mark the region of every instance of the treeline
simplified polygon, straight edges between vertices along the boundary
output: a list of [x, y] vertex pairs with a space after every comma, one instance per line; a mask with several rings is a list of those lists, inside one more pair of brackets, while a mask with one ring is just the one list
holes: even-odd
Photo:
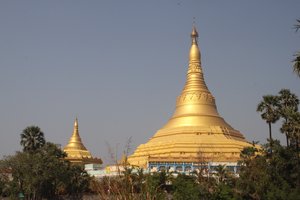
[[271, 200], [292, 200], [299, 199], [300, 195], [300, 169], [297, 157], [300, 154], [293, 148], [280, 145], [279, 141], [273, 141], [273, 147], [272, 156], [270, 153], [270, 144], [257, 148], [255, 146], [245, 148], [241, 153], [241, 159], [239, 163], [240, 168], [239, 175], [234, 174], [222, 165], [218, 166], [215, 171], [207, 174], [205, 167], [188, 174], [165, 171], [145, 174], [142, 169], [136, 168], [134, 173], [132, 167], [125, 167], [125, 171], [116, 177], [106, 177], [97, 182], [93, 183], [93, 191], [99, 195], [100, 199], [143, 199], [148, 200], [152, 199], [199, 200], [239, 200], [252, 199], [258, 200], [262, 199]]
[[293, 93], [291, 93], [289, 89], [283, 89], [279, 91], [278, 95], [267, 95], [263, 96], [263, 100], [258, 104], [257, 109], [258, 112], [261, 112], [261, 116], [263, 120], [265, 120], [269, 127], [269, 138], [271, 150], [272, 152], [272, 139], [273, 141], [271, 125], [274, 123], [278, 122], [278, 120], [282, 119], [282, 124], [280, 130], [286, 136], [286, 140], [287, 146], [290, 146], [294, 148], [299, 148], [299, 138], [300, 140], [299, 132], [300, 126], [299, 128], [300, 114], [298, 111], [299, 101], [298, 97]]
[[23, 130], [20, 143], [23, 147], [23, 152], [18, 152], [12, 156], [8, 156], [0, 161], [0, 192], [1, 196], [5, 196], [11, 199], [28, 199], [32, 200], [47, 199], [60, 199], [61, 196], [64, 195], [73, 199], [81, 199], [84, 192], [88, 191], [89, 185], [91, 178], [81, 166], [71, 165], [69, 161], [64, 160], [66, 154], [54, 144], [45, 141], [44, 135], [38, 126], [30, 126]]

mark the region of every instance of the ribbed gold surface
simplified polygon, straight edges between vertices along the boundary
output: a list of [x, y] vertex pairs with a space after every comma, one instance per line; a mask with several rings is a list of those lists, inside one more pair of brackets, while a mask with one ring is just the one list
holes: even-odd
[[197, 40], [198, 36], [197, 30], [194, 26], [191, 35], [192, 41], [189, 56], [189, 63], [187, 72], [186, 83], [180, 96], [177, 97], [175, 112], [166, 124], [145, 144], [140, 145], [136, 150], [133, 155], [130, 156], [128, 160], [132, 165], [145, 166], [148, 161], [189, 162], [196, 162], [199, 158], [214, 162], [234, 162], [238, 160], [240, 151], [246, 146], [250, 145], [245, 139], [243, 135], [238, 131], [232, 128], [219, 114], [215, 103], [215, 99], [208, 89], [205, 83], [201, 63], [201, 54], [199, 49]]
[[68, 144], [64, 147], [64, 152], [68, 153], [66, 159], [73, 163], [81, 164], [96, 163], [102, 163], [102, 160], [97, 158], [93, 158], [91, 154], [86, 148], [82, 142], [81, 138], [80, 138], [78, 126], [78, 121], [76, 117], [74, 124], [74, 128], [73, 133], [70, 139]]

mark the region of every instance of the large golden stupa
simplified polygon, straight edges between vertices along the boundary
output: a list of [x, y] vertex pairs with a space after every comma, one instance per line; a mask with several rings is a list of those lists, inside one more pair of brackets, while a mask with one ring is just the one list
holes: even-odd
[[67, 156], [65, 159], [70, 161], [73, 164], [77, 164], [81, 165], [88, 164], [102, 164], [102, 160], [100, 158], [96, 158], [92, 157], [91, 153], [89, 152], [83, 144], [80, 137], [79, 132], [78, 125], [78, 121], [76, 117], [74, 124], [74, 128], [73, 133], [70, 139], [68, 144], [64, 147], [64, 152], [68, 153], [67, 154]]
[[148, 142], [137, 147], [136, 151], [127, 159], [130, 164], [146, 168], [151, 165], [169, 163], [184, 163], [189, 165], [189, 167], [196, 163], [204, 162], [217, 163], [224, 163], [228, 165], [235, 165], [240, 157], [240, 152], [243, 148], [251, 145], [239, 131], [231, 127], [219, 114], [215, 103], [215, 99], [208, 89], [204, 80], [201, 62], [201, 56], [197, 41], [198, 35], [196, 28], [194, 26], [191, 34], [192, 42], [189, 55], [189, 63], [187, 73], [186, 83], [181, 93], [177, 98], [176, 105], [176, 110], [171, 118]]

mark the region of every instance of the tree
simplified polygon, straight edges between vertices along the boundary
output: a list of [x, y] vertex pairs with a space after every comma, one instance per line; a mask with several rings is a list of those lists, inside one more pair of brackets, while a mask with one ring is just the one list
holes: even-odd
[[31, 154], [31, 156], [35, 156], [38, 157], [38, 163], [36, 163], [36, 169], [40, 170], [40, 192], [44, 198], [51, 199], [59, 198], [58, 197], [63, 190], [69, 185], [68, 181], [70, 177], [69, 171], [70, 165], [69, 161], [64, 160], [67, 154], [60, 149], [53, 143], [48, 142], [36, 152], [36, 155]]
[[23, 151], [30, 152], [32, 152], [44, 146], [45, 142], [44, 134], [40, 129], [39, 127], [35, 126], [29, 126], [22, 131], [21, 135], [21, 139], [20, 143], [23, 147]]
[[206, 167], [202, 166], [200, 166], [200, 167], [192, 172], [191, 175], [195, 177], [195, 180], [198, 186], [199, 191], [201, 196], [201, 199], [212, 199], [212, 194], [211, 194], [214, 190], [217, 184], [216, 179], [212, 176], [210, 176], [210, 175], [206, 165]]
[[[294, 55], [295, 57], [293, 61], [293, 68], [295, 73], [300, 77], [300, 52], [298, 52]], [[296, 29], [296, 33], [300, 28], [300, 19], [295, 20], [297, 21], [297, 22], [294, 27]]]
[[61, 150], [51, 143], [46, 143], [44, 146], [36, 150], [34, 153], [25, 151], [26, 152], [17, 152], [16, 155], [7, 157], [3, 161], [2, 169], [8, 169], [11, 171], [12, 179], [8, 183], [7, 191], [13, 199], [20, 191], [24, 194], [26, 198], [36, 200], [44, 198], [51, 199], [57, 199], [61, 188], [65, 188], [68, 184], [67, 180], [70, 179], [68, 174], [70, 163], [62, 159], [66, 154]]
[[[7, 180], [4, 185], [6, 193], [12, 199], [16, 199], [19, 193], [23, 193], [26, 199], [34, 200], [49, 199], [53, 200], [61, 198], [58, 196], [62, 194], [67, 194], [73, 199], [81, 199], [84, 192], [88, 190], [90, 179], [89, 174], [80, 167], [71, 165], [70, 162], [65, 160], [66, 153], [64, 152], [54, 144], [49, 142], [45, 142], [44, 135], [40, 128], [35, 126], [30, 126], [25, 128], [21, 135], [21, 140], [20, 144], [23, 145], [24, 151], [22, 152], [18, 152], [13, 156], [6, 157], [5, 159], [0, 162], [0, 172], [8, 170], [11, 175], [11, 179]], [[1, 182], [0, 180], [0, 189], [3, 191]]]
[[279, 91], [279, 101], [281, 112], [281, 114], [284, 114], [284, 110], [287, 108], [289, 108], [293, 110], [294, 111], [298, 111], [299, 100], [297, 96], [293, 93], [291, 93], [289, 89], [283, 89]]
[[174, 192], [173, 196], [175, 200], [183, 200], [187, 199], [192, 200], [196, 200], [200, 199], [200, 191], [198, 186], [196, 182], [196, 178], [194, 176], [190, 176], [183, 174], [179, 174], [174, 180], [173, 182]]
[[69, 165], [67, 172], [68, 178], [66, 188], [66, 190], [69, 196], [74, 200], [78, 200], [82, 199], [84, 192], [87, 192], [89, 188], [89, 184], [91, 180], [91, 178], [87, 173], [81, 166], [75, 165]]
[[300, 76], [300, 52], [298, 52], [294, 55], [295, 57], [293, 61], [293, 66], [294, 74], [295, 72], [298, 76], [299, 78]]
[[300, 114], [299, 112], [295, 112], [292, 119], [292, 123], [294, 128], [294, 134], [296, 145], [296, 146], [298, 149], [298, 153], [299, 153], [300, 137]]
[[221, 183], [220, 185], [219, 183], [215, 190], [211, 198], [208, 199], [219, 200], [234, 200], [237, 198], [234, 198], [234, 191], [232, 187], [224, 183]]
[[272, 152], [272, 139], [273, 141], [272, 135], [271, 124], [276, 122], [279, 118], [280, 117], [278, 109], [279, 104], [277, 96], [269, 95], [265, 95], [267, 96], [263, 96], [263, 100], [258, 104], [257, 108], [257, 112], [261, 112], [261, 115], [262, 119], [266, 121], [266, 122], [269, 126], [269, 136], [271, 152]]
[[289, 132], [290, 129], [288, 125], [290, 124], [289, 121], [292, 114], [294, 112], [298, 111], [299, 100], [297, 96], [295, 94], [291, 93], [289, 89], [283, 89], [279, 91], [279, 111], [280, 115], [284, 120], [283, 124], [280, 130], [281, 130], [282, 134], [283, 132], [286, 136], [287, 146], [289, 146], [290, 130]]
[[7, 184], [9, 181], [9, 170], [3, 167], [3, 161], [0, 160], [0, 197], [3, 196], [7, 196]]
[[215, 170], [216, 170], [217, 175], [218, 179], [219, 184], [221, 181], [221, 183], [224, 182], [228, 172], [226, 168], [226, 165], [218, 165]]
[[168, 178], [166, 172], [164, 171], [160, 172], [155, 172], [151, 174], [148, 174], [146, 175], [145, 188], [146, 191], [144, 195], [144, 199], [166, 199], [165, 188], [166, 190], [166, 182]]
[[299, 153], [300, 135], [300, 114], [299, 112], [291, 111], [288, 116], [288, 121], [283, 124], [282, 128], [287, 132], [290, 134], [291, 146], [294, 147]]
[[21, 192], [25, 195], [25, 198], [34, 200], [49, 199], [54, 200], [59, 199], [59, 195], [64, 194], [68, 195], [73, 199], [81, 199], [84, 192], [88, 191], [90, 178], [86, 171], [81, 167], [76, 165], [72, 165], [67, 161], [63, 159], [65, 157], [65, 153], [53, 144], [47, 142], [44, 146], [40, 148], [33, 153], [29, 152], [17, 152], [16, 155], [7, 157], [2, 162], [0, 169], [10, 169], [11, 171], [12, 179], [7, 182], [7, 192], [13, 200], [16, 196], [16, 195]]
[[297, 152], [288, 147], [284, 147], [280, 145], [279, 141], [275, 140], [273, 143], [273, 152], [272, 157], [268, 157], [267, 149], [264, 145], [258, 154], [256, 148], [252, 147], [248, 147], [241, 152], [241, 161], [239, 162], [240, 168], [239, 178], [237, 181], [236, 190], [236, 195], [241, 199], [271, 199], [269, 200], [278, 199], [298, 199], [300, 194], [299, 175], [299, 171], [300, 169], [296, 158]]

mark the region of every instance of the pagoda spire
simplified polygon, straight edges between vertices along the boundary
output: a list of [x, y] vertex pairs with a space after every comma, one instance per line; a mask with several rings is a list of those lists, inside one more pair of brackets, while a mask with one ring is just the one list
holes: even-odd
[[73, 133], [69, 141], [69, 142], [65, 148], [66, 149], [72, 149], [83, 150], [87, 150], [86, 148], [83, 144], [81, 138], [79, 134], [78, 121], [77, 116], [75, 119]]
[[187, 79], [185, 87], [183, 92], [186, 91], [196, 91], [194, 90], [200, 91], [198, 90], [209, 92], [207, 87], [204, 81], [203, 73], [201, 63], [201, 55], [200, 50], [198, 46], [198, 33], [195, 26], [193, 26], [191, 37], [192, 40], [191, 45], [189, 56], [189, 62], [187, 74]]
[[192, 31], [191, 35], [192, 43], [190, 51], [189, 64], [190, 66], [193, 63], [199, 63], [197, 64], [201, 65], [201, 56], [200, 51], [198, 45], [198, 33], [194, 25]]
[[70, 161], [71, 163], [78, 164], [88, 164], [92, 163], [97, 164], [102, 164], [102, 160], [99, 158], [93, 158], [91, 154], [82, 143], [81, 138], [79, 134], [78, 121], [77, 116], [75, 119], [73, 132], [71, 137], [68, 143], [64, 148], [64, 153], [65, 151], [67, 153], [67, 157], [65, 159]]
[[[193, 26], [191, 34], [191, 45], [189, 55], [189, 61], [188, 68], [186, 76], [186, 82], [184, 87], [180, 95], [177, 99], [176, 104], [176, 109], [172, 117], [169, 121], [163, 128], [172, 128], [180, 126], [200, 126], [210, 124], [216, 124], [220, 125], [227, 127], [231, 127], [223, 120], [219, 121], [220, 117], [215, 103], [215, 99], [209, 90], [205, 82], [202, 68], [201, 63], [201, 55], [200, 50], [198, 46], [198, 33], [195, 26]], [[203, 120], [203, 116], [210, 117], [209, 121]], [[192, 119], [196, 117], [198, 115], [197, 119]]]

